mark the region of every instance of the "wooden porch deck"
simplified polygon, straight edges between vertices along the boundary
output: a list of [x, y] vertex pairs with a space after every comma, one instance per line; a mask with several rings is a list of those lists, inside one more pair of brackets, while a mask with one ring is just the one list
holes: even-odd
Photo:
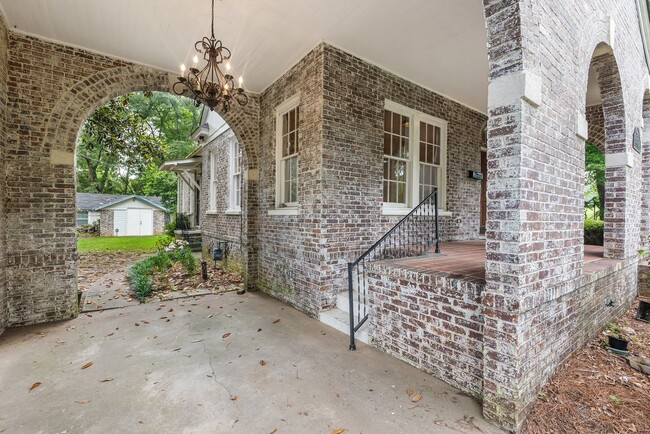
[[[441, 243], [441, 254], [430, 253], [424, 256], [393, 260], [389, 262], [398, 266], [426, 272], [440, 272], [454, 277], [481, 281], [485, 282], [485, 263], [486, 257], [485, 240], [469, 240], [471, 241], [447, 242]], [[612, 259], [604, 259], [603, 254], [604, 248], [600, 246], [592, 246], [584, 245], [584, 273], [589, 274], [605, 269], [620, 261]]]

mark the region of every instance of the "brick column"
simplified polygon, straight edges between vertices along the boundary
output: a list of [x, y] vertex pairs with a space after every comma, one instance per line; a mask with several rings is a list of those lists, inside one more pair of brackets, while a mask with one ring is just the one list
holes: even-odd
[[[516, 429], [519, 423], [518, 414], [521, 410], [521, 392], [520, 388], [522, 371], [518, 353], [521, 336], [519, 308], [520, 304], [520, 289], [525, 268], [521, 247], [523, 241], [521, 200], [525, 197], [524, 184], [521, 177], [523, 154], [522, 134], [523, 122], [529, 103], [523, 99], [527, 78], [523, 71], [522, 41], [519, 2], [500, 0], [484, 0], [485, 12], [488, 34], [488, 48], [490, 71], [489, 81], [488, 138], [488, 186], [486, 236], [486, 287], [483, 295], [484, 319], [484, 394], [483, 409], [485, 417], [506, 428]], [[528, 83], [535, 81], [531, 76]]]
[[650, 234], [650, 90], [646, 90], [643, 106], [644, 130], [642, 134], [642, 202], [640, 223], [641, 221], [640, 232], [641, 243], [646, 249], [650, 247], [650, 241], [648, 237]]

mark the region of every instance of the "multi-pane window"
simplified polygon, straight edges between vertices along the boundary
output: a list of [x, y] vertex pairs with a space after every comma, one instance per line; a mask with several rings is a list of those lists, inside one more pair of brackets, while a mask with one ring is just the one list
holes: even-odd
[[231, 173], [230, 194], [230, 210], [240, 210], [241, 204], [242, 164], [242, 152], [238, 142], [233, 142], [231, 146], [231, 156], [230, 163], [231, 168], [230, 173]]
[[407, 175], [409, 158], [410, 132], [409, 134], [410, 118], [385, 109], [384, 130], [384, 202], [388, 203], [407, 204]]
[[288, 100], [276, 109], [277, 116], [276, 125], [278, 133], [277, 156], [277, 200], [276, 206], [281, 207], [297, 207], [298, 197], [298, 171], [299, 141], [299, 125], [300, 121], [299, 96], [297, 95]]
[[439, 172], [441, 165], [441, 128], [420, 120], [419, 130], [419, 200], [422, 200], [432, 193], [435, 188], [439, 187]]
[[445, 206], [446, 172], [446, 122], [386, 100], [386, 105], [384, 113], [383, 157], [383, 193], [384, 211], [390, 213], [390, 210], [407, 209], [416, 205], [430, 194], [437, 188], [439, 192], [439, 205], [442, 210]]

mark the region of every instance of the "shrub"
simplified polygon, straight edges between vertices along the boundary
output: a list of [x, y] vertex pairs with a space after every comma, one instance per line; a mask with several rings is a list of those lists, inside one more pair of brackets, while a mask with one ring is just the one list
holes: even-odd
[[587, 219], [584, 223], [584, 245], [597, 245], [602, 246], [604, 243], [604, 221]]
[[186, 271], [190, 275], [195, 273], [197, 268], [197, 261], [189, 247], [185, 246], [181, 248], [178, 248], [167, 253], [172, 261], [178, 261], [183, 267]]
[[129, 269], [128, 274], [128, 278], [133, 288], [134, 294], [142, 303], [146, 298], [153, 290], [151, 279], [152, 271], [152, 266], [148, 258], [147, 259], [134, 263]]
[[165, 235], [169, 236], [170, 237], [174, 237], [175, 235], [176, 224], [176, 220], [172, 220], [168, 222], [167, 222], [164, 227], [165, 227], [164, 231]]
[[[128, 275], [128, 279], [133, 288], [134, 296], [142, 302], [154, 291], [152, 280], [152, 276], [155, 271], [161, 272], [171, 267], [174, 262], [179, 262], [190, 276], [195, 273], [197, 269], [197, 261], [189, 248], [184, 245], [177, 245], [177, 241], [168, 244], [166, 248], [152, 256], [135, 263], [129, 268]], [[175, 248], [166, 251], [171, 244], [174, 244]]]

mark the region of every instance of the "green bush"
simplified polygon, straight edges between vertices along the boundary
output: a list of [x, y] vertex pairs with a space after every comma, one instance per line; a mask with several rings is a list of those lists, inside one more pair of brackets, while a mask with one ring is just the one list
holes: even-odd
[[172, 261], [179, 261], [187, 273], [191, 275], [195, 273], [197, 268], [197, 261], [189, 247], [182, 247], [184, 248], [174, 250], [167, 253]]
[[179, 262], [190, 276], [195, 273], [197, 269], [197, 261], [188, 247], [184, 247], [168, 252], [162, 250], [152, 256], [133, 264], [129, 269], [127, 277], [133, 288], [134, 296], [143, 302], [154, 290], [152, 282], [152, 277], [154, 270], [161, 272], [171, 267], [174, 262]]
[[176, 224], [176, 220], [175, 219], [170, 221], [165, 224], [164, 234], [168, 236], [173, 238], [175, 235]]
[[603, 246], [604, 242], [604, 221], [588, 219], [584, 221], [584, 245], [594, 245]]

